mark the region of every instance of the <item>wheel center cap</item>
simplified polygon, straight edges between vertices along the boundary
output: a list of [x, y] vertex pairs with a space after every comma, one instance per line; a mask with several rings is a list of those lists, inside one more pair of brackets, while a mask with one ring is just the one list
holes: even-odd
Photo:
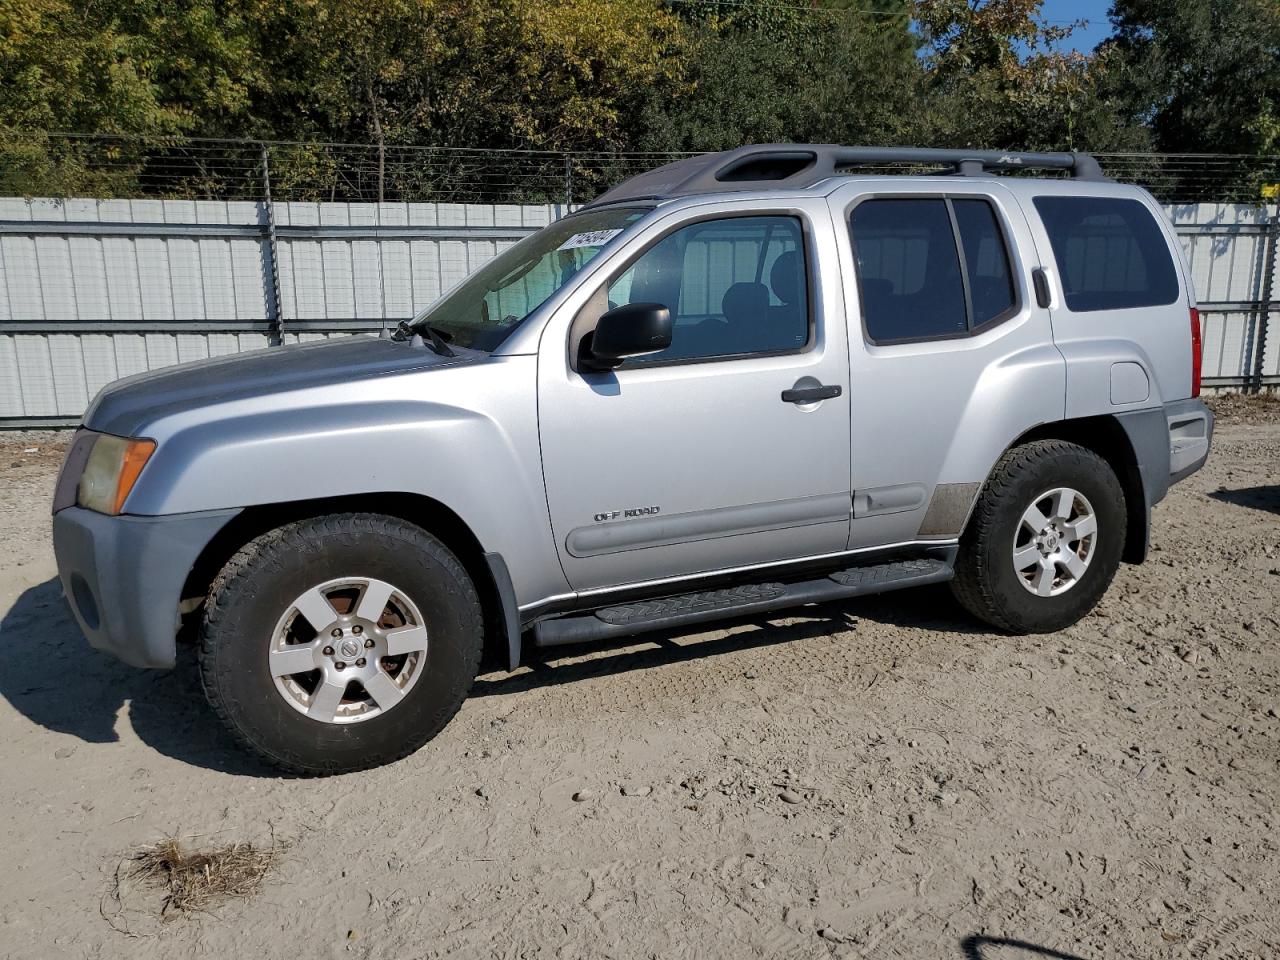
[[361, 652], [362, 646], [357, 640], [350, 638], [345, 638], [339, 645], [338, 649], [344, 658], [353, 659], [357, 657]]

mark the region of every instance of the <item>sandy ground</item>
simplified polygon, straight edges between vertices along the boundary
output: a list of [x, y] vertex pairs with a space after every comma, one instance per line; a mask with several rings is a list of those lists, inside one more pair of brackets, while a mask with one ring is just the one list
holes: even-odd
[[[54, 577], [46, 511], [63, 436], [0, 436], [0, 957], [849, 957], [978, 960], [1062, 958], [1276, 958], [1280, 945], [1280, 422], [1241, 413], [1222, 426], [1209, 467], [1174, 490], [1155, 514], [1154, 551], [1144, 567], [1125, 567], [1098, 612], [1060, 636], [1020, 638], [989, 634], [964, 615], [941, 588], [808, 609], [804, 616], [737, 622], [717, 631], [673, 634], [479, 679], [470, 701], [443, 735], [412, 758], [373, 772], [319, 781], [281, 778], [235, 751], [204, 705], [190, 661], [171, 673], [135, 671], [87, 648], [65, 610]], [[119, 863], [139, 845], [175, 835], [205, 843], [247, 840], [289, 847], [259, 896], [191, 919], [156, 920], [157, 896], [127, 884], [118, 899], [111, 891]]]

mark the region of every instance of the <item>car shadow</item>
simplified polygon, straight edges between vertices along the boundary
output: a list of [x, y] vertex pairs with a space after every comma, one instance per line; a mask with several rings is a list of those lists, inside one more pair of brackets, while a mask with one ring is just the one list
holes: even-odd
[[[128, 724], [139, 739], [162, 754], [190, 764], [237, 775], [279, 778], [283, 774], [240, 749], [208, 708], [201, 688], [193, 649], [180, 644], [178, 664], [172, 671], [134, 668], [88, 646], [64, 601], [58, 580], [53, 578], [22, 593], [0, 622], [0, 694], [24, 717], [45, 728], [90, 743], [118, 743], [122, 724]], [[945, 587], [932, 586], [890, 595], [833, 602], [626, 638], [607, 644], [590, 644], [540, 651], [526, 645], [526, 662], [532, 670], [509, 675], [492, 674], [478, 678], [470, 693], [474, 697], [511, 694], [547, 686], [653, 668], [745, 650], [765, 648], [851, 629], [859, 619], [946, 634], [976, 634], [984, 631], [954, 603]], [[756, 628], [686, 644], [676, 640], [746, 624]], [[604, 650], [607, 655], [578, 660], [584, 653]]]
[[974, 934], [961, 941], [960, 946], [965, 960], [1039, 960], [1044, 957], [1048, 960], [1086, 960], [1083, 957], [1034, 944], [1027, 941]]
[[[748, 650], [765, 648], [852, 629], [861, 620], [950, 635], [974, 635], [989, 632], [959, 607], [945, 586], [926, 586], [878, 596], [857, 598], [715, 621], [600, 642], [536, 649], [526, 634], [523, 663], [531, 670], [510, 675], [481, 676], [470, 691], [472, 697], [512, 694], [538, 688], [627, 673]], [[727, 636], [712, 636], [693, 642], [675, 642], [681, 639], [745, 625], [754, 626], [755, 630], [739, 630]], [[776, 622], [803, 616], [803, 621], [789, 623]], [[602, 652], [606, 654], [582, 660], [583, 655]]]
[[29, 720], [47, 729], [90, 743], [111, 743], [120, 741], [120, 724], [128, 724], [141, 740], [164, 755], [199, 766], [239, 775], [279, 777], [281, 773], [240, 750], [206, 706], [191, 649], [180, 647], [179, 664], [172, 670], [162, 671], [133, 668], [87, 645], [65, 602], [55, 577], [23, 592], [0, 622], [0, 695]]
[[1211, 492], [1208, 496], [1225, 503], [1252, 508], [1273, 513], [1280, 514], [1280, 485], [1272, 484], [1238, 489], [1221, 489]]

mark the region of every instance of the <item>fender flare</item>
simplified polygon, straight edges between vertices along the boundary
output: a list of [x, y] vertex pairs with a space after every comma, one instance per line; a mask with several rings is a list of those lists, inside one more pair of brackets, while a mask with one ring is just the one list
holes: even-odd
[[522, 647], [522, 633], [518, 607], [513, 583], [506, 562], [500, 553], [486, 552], [484, 558], [499, 598], [501, 618], [507, 641], [508, 657], [508, 671], [515, 671], [520, 664]]

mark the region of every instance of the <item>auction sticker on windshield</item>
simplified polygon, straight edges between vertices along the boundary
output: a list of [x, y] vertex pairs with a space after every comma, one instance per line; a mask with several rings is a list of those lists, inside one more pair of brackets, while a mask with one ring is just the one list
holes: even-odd
[[603, 229], [574, 234], [556, 249], [564, 250], [585, 247], [602, 247], [621, 232], [621, 229]]

